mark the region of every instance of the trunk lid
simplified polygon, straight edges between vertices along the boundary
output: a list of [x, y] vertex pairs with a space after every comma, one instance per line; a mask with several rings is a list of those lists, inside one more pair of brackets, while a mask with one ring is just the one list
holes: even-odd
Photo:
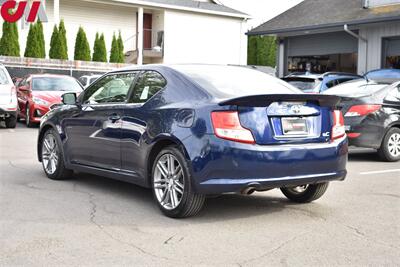
[[332, 110], [336, 107], [339, 102], [340, 98], [335, 96], [300, 94], [298, 95], [263, 95], [242, 97], [219, 102], [223, 106], [235, 106], [239, 114], [240, 122], [243, 127], [249, 129], [252, 133], [256, 143], [260, 145], [285, 144], [292, 143], [315, 143], [330, 142], [332, 127]]

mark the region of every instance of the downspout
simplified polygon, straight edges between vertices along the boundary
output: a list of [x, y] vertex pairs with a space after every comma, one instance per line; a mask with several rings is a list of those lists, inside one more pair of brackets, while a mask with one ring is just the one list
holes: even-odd
[[345, 24], [344, 27], [344, 31], [349, 34], [358, 39], [363, 41], [367, 43], [367, 40], [361, 36], [357, 34], [350, 30], [349, 29], [347, 24]]
[[[367, 55], [368, 53], [368, 43], [367, 39], [363, 37], [349, 29], [347, 24], [344, 24], [344, 31], [352, 36], [365, 43], [365, 51]], [[368, 57], [369, 56], [365, 55], [365, 64], [363, 73], [367, 71], [368, 61]], [[358, 57], [360, 57], [360, 53], [358, 53]]]

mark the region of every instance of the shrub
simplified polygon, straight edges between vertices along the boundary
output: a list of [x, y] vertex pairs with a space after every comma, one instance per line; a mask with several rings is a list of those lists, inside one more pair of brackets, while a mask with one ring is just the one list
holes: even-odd
[[122, 38], [121, 31], [119, 31], [119, 36], [117, 41], [119, 48], [119, 54], [118, 63], [125, 63], [125, 58], [124, 47], [124, 43]]
[[68, 47], [66, 34], [66, 30], [64, 22], [64, 20], [61, 20], [59, 26], [58, 31], [59, 35], [60, 53], [59, 59], [67, 60], [68, 58]]
[[107, 62], [107, 53], [105, 41], [104, 34], [101, 34], [100, 38], [97, 32], [96, 36], [96, 40], [95, 40], [93, 56], [92, 60], [96, 62]]
[[5, 21], [2, 26], [3, 30], [3, 34], [0, 41], [0, 55], [20, 57], [20, 51], [19, 38], [18, 29], [16, 23], [9, 23]]
[[41, 52], [41, 48], [42, 44], [41, 41], [40, 32], [39, 34], [40, 29], [37, 24], [30, 24], [26, 45], [24, 56], [26, 57], [37, 58], [41, 58], [42, 50]]
[[118, 41], [114, 32], [111, 46], [110, 63], [119, 63], [120, 54]]
[[38, 43], [38, 52], [37, 57], [40, 58], [46, 58], [46, 54], [45, 39], [43, 30], [43, 26], [41, 21], [38, 21], [35, 26], [36, 27], [36, 31]]
[[87, 39], [86, 34], [83, 28], [81, 26], [78, 31], [75, 44], [74, 59], [77, 60], [85, 61], [89, 61], [91, 60], [90, 51], [90, 47]]

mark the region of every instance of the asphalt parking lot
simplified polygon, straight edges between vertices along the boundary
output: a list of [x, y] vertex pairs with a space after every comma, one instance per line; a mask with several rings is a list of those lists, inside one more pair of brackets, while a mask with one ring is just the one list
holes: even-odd
[[348, 166], [349, 174], [346, 181], [332, 183], [326, 195], [315, 203], [304, 205], [295, 205], [287, 201], [278, 190], [246, 196], [228, 195], [208, 200], [204, 209], [197, 217], [181, 220], [175, 220], [164, 217], [158, 210], [152, 199], [151, 191], [132, 185], [89, 175], [80, 174], [70, 181], [55, 182], [45, 178], [41, 166], [36, 159], [36, 145], [37, 129], [28, 129], [20, 123], [15, 130], [0, 128], [0, 266], [28, 265], [41, 266], [99, 266], [128, 266], [177, 266], [197, 265], [202, 266], [284, 266], [291, 265], [324, 266], [341, 265], [364, 266], [400, 265], [400, 163], [382, 163], [372, 151], [352, 150]]

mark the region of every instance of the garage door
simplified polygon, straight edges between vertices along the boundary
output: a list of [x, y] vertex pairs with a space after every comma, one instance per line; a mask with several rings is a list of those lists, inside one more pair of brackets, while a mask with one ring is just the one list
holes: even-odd
[[357, 53], [358, 49], [358, 40], [350, 35], [344, 32], [335, 32], [331, 33], [317, 34], [303, 36], [289, 37], [288, 40], [288, 57], [299, 56], [318, 56], [323, 55], [338, 54]]

